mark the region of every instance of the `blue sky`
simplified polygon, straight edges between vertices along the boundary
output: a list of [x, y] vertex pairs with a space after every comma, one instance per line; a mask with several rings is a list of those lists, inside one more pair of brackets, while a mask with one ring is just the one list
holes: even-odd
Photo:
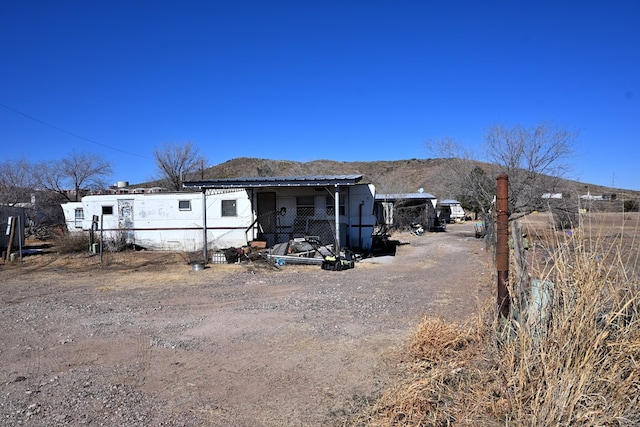
[[115, 165], [111, 181], [143, 182], [154, 177], [153, 149], [165, 143], [194, 142], [214, 165], [239, 156], [302, 161], [329, 159], [341, 161], [391, 160], [430, 157], [424, 142], [450, 136], [472, 150], [480, 150], [488, 127], [496, 124], [533, 126], [545, 120], [580, 133], [571, 178], [588, 183], [640, 190], [640, 103], [640, 2], [632, 1], [446, 1], [170, 1], [0, 1], [0, 145], [4, 159], [28, 158], [34, 161], [59, 159], [73, 150], [100, 154]]

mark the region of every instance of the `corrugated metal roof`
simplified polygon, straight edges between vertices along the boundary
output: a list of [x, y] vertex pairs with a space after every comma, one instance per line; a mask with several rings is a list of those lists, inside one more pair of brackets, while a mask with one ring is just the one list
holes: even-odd
[[376, 200], [386, 200], [390, 201], [412, 199], [417, 200], [421, 200], [436, 199], [436, 197], [429, 193], [396, 193], [392, 194], [376, 194], [375, 197]]
[[362, 180], [363, 175], [322, 175], [318, 176], [293, 176], [259, 177], [232, 178], [208, 180], [190, 181], [184, 182], [183, 187], [188, 188], [213, 189], [214, 188], [248, 188], [271, 187], [288, 187], [315, 186], [354, 185]]

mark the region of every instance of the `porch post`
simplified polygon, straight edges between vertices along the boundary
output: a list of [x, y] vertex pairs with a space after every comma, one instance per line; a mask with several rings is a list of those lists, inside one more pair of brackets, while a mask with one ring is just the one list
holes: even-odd
[[202, 194], [202, 201], [203, 223], [203, 259], [205, 266], [208, 262], [207, 244], [207, 220], [206, 197], [206, 189], [203, 189]]
[[339, 187], [336, 183], [335, 186], [334, 208], [335, 216], [335, 236], [336, 248], [335, 252], [339, 257], [340, 253], [340, 231], [339, 218], [340, 214], [339, 209], [340, 204], [339, 199]]

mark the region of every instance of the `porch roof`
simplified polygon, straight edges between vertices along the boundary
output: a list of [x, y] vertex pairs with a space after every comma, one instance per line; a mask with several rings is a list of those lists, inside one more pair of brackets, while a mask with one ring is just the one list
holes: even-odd
[[359, 183], [362, 179], [364, 175], [358, 174], [352, 175], [330, 175], [308, 176], [287, 176], [265, 177], [229, 178], [222, 179], [187, 181], [183, 183], [183, 188], [197, 188], [202, 190], [211, 189], [240, 188], [288, 187], [338, 186], [353, 185]]
[[422, 200], [437, 199], [433, 194], [422, 192], [424, 193], [406, 193], [384, 194], [376, 194], [375, 197], [376, 200], [390, 201], [405, 200], [411, 199], [414, 200]]

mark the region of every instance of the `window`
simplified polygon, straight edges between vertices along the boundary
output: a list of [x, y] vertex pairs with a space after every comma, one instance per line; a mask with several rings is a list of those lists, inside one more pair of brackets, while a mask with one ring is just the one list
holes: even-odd
[[221, 216], [224, 217], [230, 217], [237, 216], [237, 201], [235, 200], [222, 200], [221, 211], [222, 209]]
[[113, 215], [113, 206], [102, 206], [102, 215]]
[[189, 200], [180, 200], [178, 201], [179, 205], [179, 210], [182, 211], [190, 211], [191, 209], [191, 201]]
[[82, 222], [84, 219], [84, 212], [82, 208], [76, 208], [75, 211], [75, 227], [78, 228], [82, 228]]
[[[335, 205], [334, 196], [330, 196], [328, 195], [325, 202], [326, 204], [326, 213], [329, 215], [335, 215]], [[345, 199], [341, 193], [339, 203], [339, 215], [345, 215]]]
[[298, 217], [309, 217], [315, 215], [314, 208], [315, 204], [315, 200], [314, 196], [296, 196], [296, 212]]

